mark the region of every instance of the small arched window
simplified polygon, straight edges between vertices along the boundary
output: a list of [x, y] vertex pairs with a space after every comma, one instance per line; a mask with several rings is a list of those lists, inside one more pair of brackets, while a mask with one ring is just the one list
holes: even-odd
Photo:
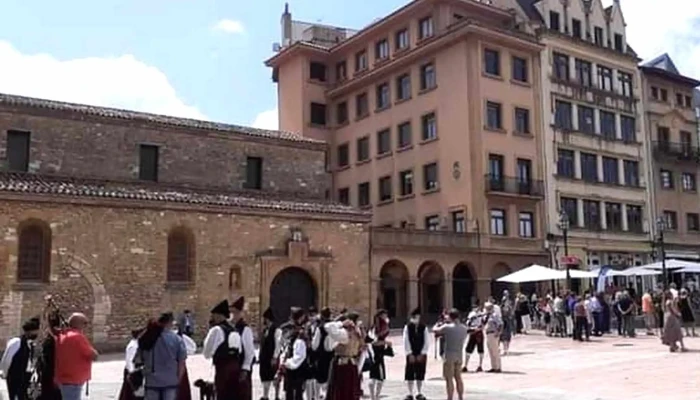
[[172, 230], [168, 236], [167, 259], [167, 282], [190, 282], [193, 277], [193, 268], [195, 257], [195, 250], [194, 237], [188, 229], [180, 227]]
[[47, 224], [41, 221], [27, 221], [19, 225], [19, 230], [18, 258], [17, 267], [17, 282], [27, 282], [44, 283], [49, 281], [51, 256], [51, 229]]

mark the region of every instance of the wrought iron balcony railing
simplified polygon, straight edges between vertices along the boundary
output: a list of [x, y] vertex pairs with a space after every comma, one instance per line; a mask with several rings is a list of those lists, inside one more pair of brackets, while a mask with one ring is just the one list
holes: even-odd
[[691, 161], [700, 162], [700, 148], [689, 143], [683, 143], [663, 141], [656, 141], [652, 143], [653, 148], [653, 152], [656, 157], [667, 157], [673, 158], [679, 161]]
[[508, 177], [489, 174], [485, 174], [485, 185], [487, 193], [502, 193], [538, 197], [544, 197], [544, 182], [541, 180], [525, 180], [521, 178]]

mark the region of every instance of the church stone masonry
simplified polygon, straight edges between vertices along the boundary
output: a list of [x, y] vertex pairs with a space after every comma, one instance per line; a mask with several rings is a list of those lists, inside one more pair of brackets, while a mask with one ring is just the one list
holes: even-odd
[[[0, 339], [17, 334], [22, 321], [41, 312], [46, 294], [52, 294], [66, 314], [79, 310], [89, 315], [92, 338], [99, 348], [121, 348], [130, 331], [163, 310], [193, 309], [201, 335], [204, 331], [210, 307], [222, 298], [245, 295], [251, 322], [257, 324], [260, 312], [270, 304], [283, 319], [290, 303], [338, 308], [352, 303], [362, 314], [368, 313], [368, 214], [348, 207], [324, 202], [327, 180], [324, 161], [325, 144], [291, 134], [12, 96], [0, 95], [0, 230]], [[148, 157], [156, 147], [156, 160]]]

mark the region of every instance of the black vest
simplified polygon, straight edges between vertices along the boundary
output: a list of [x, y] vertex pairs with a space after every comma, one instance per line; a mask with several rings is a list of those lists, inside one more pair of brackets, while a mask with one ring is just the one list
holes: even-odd
[[230, 348], [228, 344], [229, 336], [236, 330], [226, 321], [216, 325], [224, 332], [224, 341], [219, 345], [214, 354], [212, 359], [215, 366], [220, 366], [232, 361], [241, 362], [242, 346], [241, 342], [241, 350]]
[[275, 324], [272, 324], [264, 330], [263, 333], [260, 344], [260, 349], [259, 354], [260, 362], [267, 362], [272, 361], [274, 355], [274, 351], [276, 346], [275, 339], [275, 335], [278, 328]]
[[409, 341], [412, 355], [421, 355], [425, 342], [425, 336], [426, 326], [421, 323], [417, 325], [412, 323], [407, 324], [408, 337]]
[[29, 361], [33, 355], [33, 348], [30, 346], [26, 337], [22, 336], [20, 339], [20, 346], [13, 358], [9, 367], [7, 381], [17, 385], [23, 385], [27, 378], [27, 366]]
[[323, 323], [319, 324], [318, 328], [320, 332], [320, 339], [319, 346], [317, 350], [318, 354], [333, 354], [333, 350], [329, 351], [325, 348], [325, 343], [328, 336], [328, 333], [324, 326], [327, 321], [323, 321]]

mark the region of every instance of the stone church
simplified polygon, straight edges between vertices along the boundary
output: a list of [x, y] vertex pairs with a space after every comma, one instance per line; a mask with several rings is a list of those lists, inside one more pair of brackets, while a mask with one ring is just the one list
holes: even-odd
[[52, 294], [65, 315], [78, 310], [89, 316], [92, 339], [101, 348], [122, 348], [130, 331], [162, 311], [193, 310], [201, 335], [207, 323], [209, 308], [223, 298], [247, 297], [249, 319], [256, 324], [262, 311], [270, 304], [279, 320], [286, 317], [290, 305], [309, 306], [352, 307], [366, 315], [372, 307], [370, 297], [368, 213], [325, 201], [332, 179], [327, 172], [325, 143], [289, 133], [0, 94], [0, 311], [0, 341], [19, 333], [22, 321], [41, 312], [46, 294]]

